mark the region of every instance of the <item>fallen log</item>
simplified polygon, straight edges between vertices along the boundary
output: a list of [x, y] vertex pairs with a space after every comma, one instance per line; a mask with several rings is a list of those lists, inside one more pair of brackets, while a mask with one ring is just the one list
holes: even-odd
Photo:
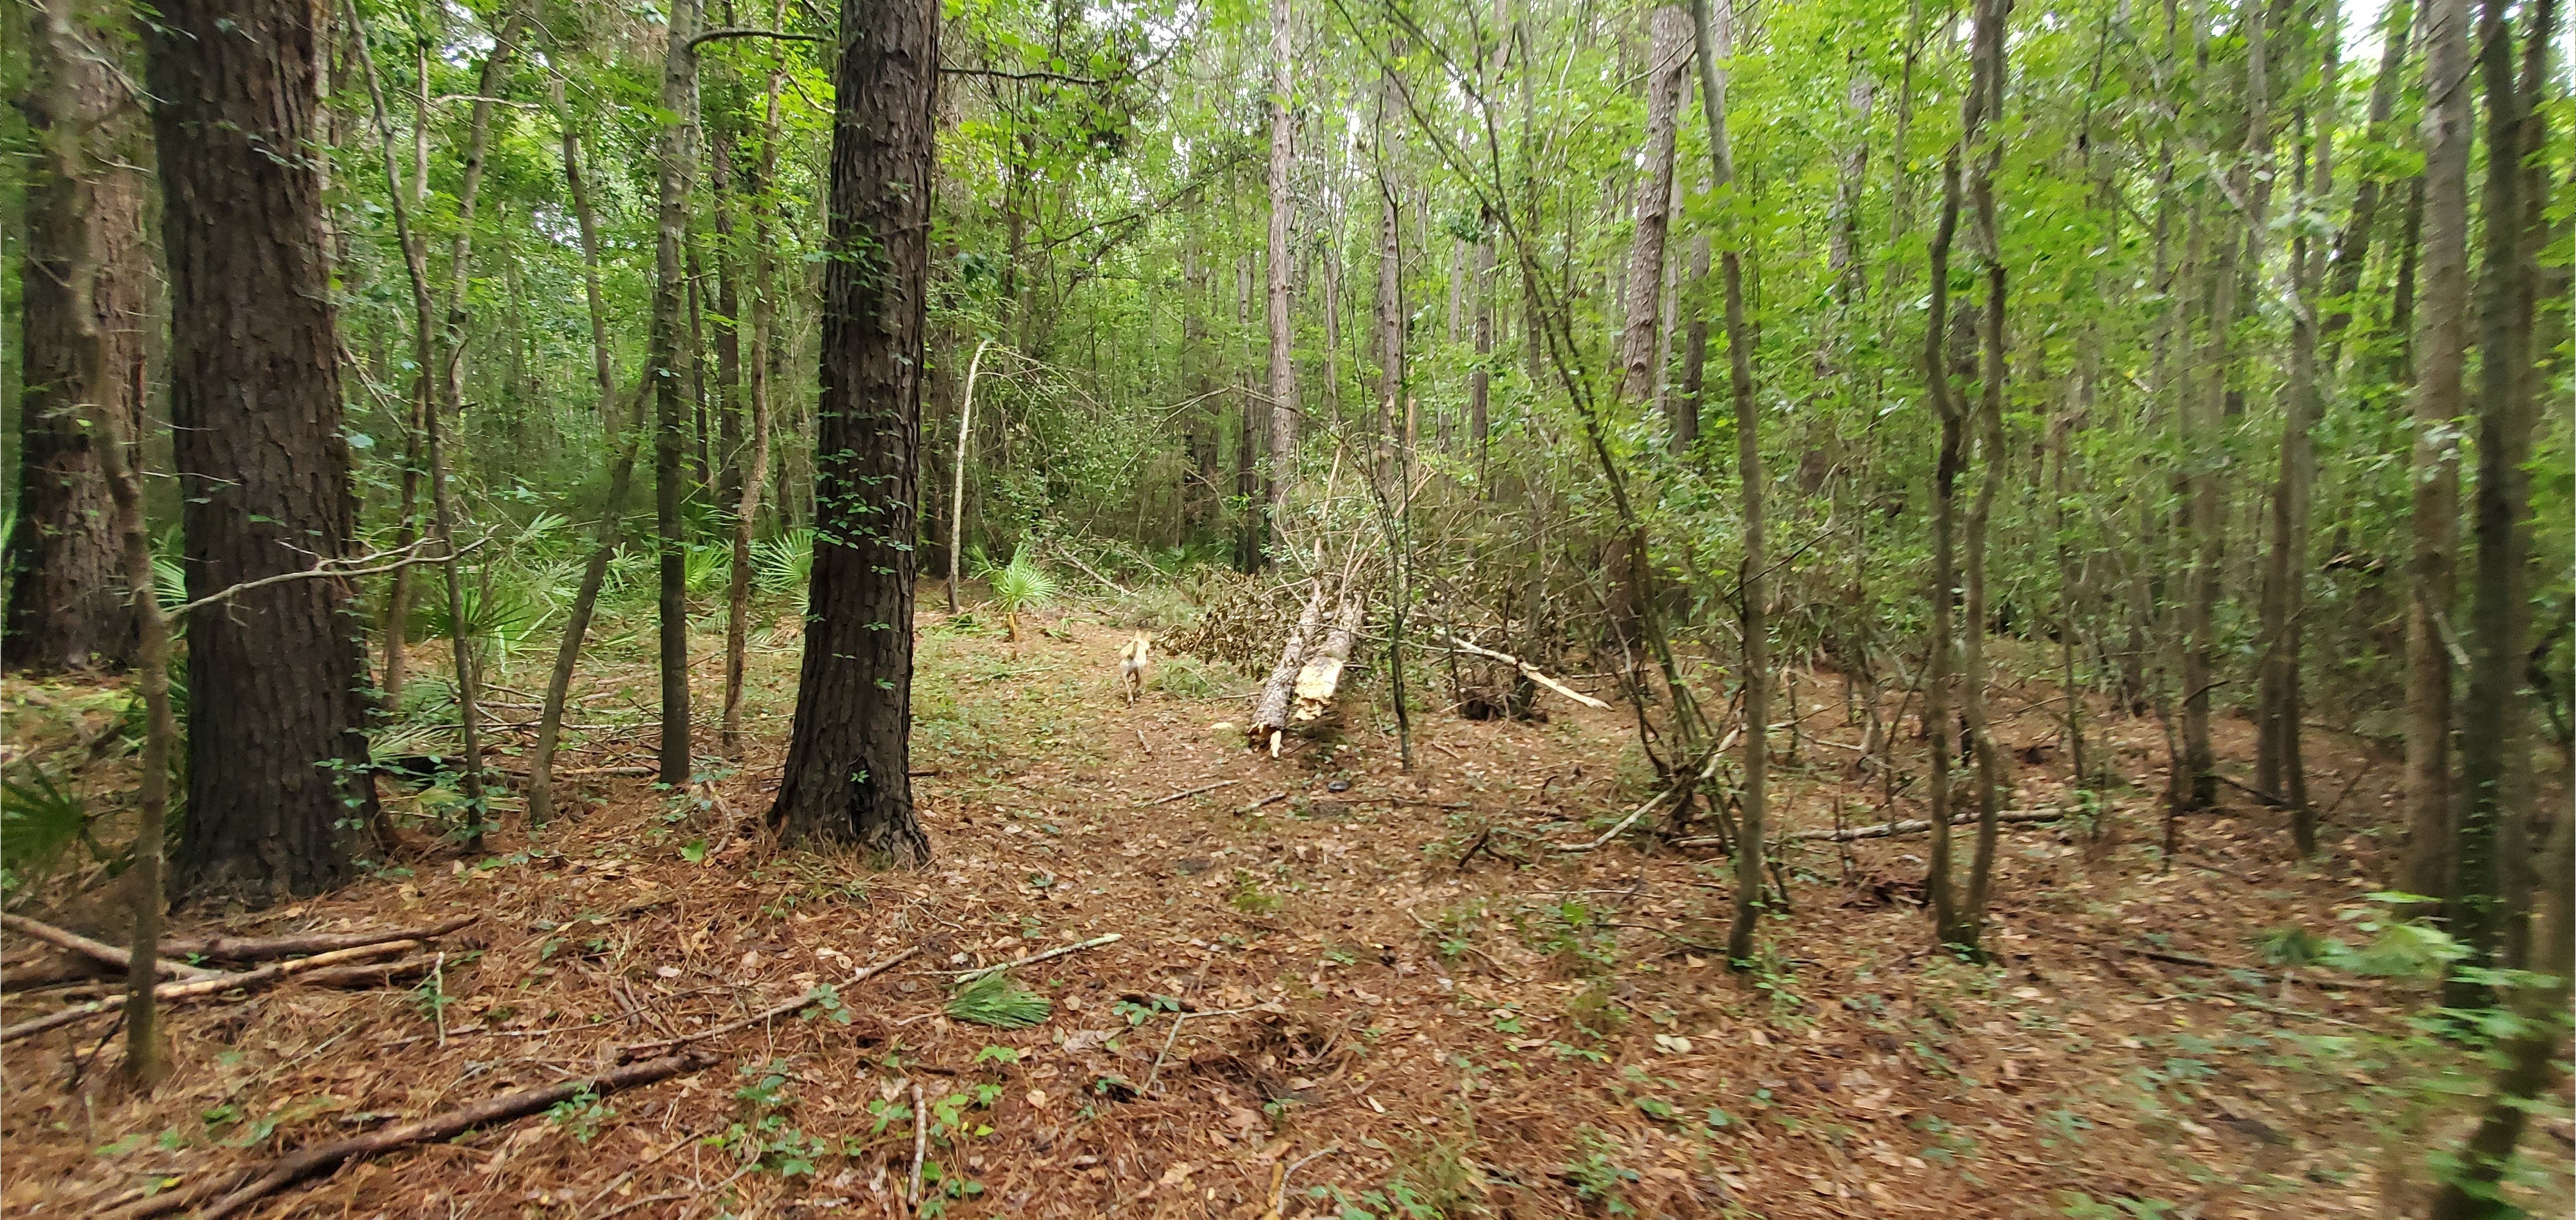
[[583, 1095], [601, 1096], [712, 1067], [718, 1059], [702, 1052], [688, 1052], [608, 1070], [590, 1078], [509, 1093], [412, 1123], [299, 1151], [246, 1174], [226, 1175], [199, 1185], [153, 1197], [119, 1211], [102, 1220], [142, 1220], [183, 1210], [220, 1193], [221, 1197], [197, 1214], [201, 1220], [219, 1220], [239, 1213], [257, 1201], [301, 1181], [329, 1173], [343, 1164], [412, 1146], [446, 1140], [479, 1127], [522, 1119]]
[[[1894, 822], [1846, 828], [1841, 830], [1813, 830], [1796, 832], [1785, 836], [1786, 840], [1796, 842], [1848, 842], [1867, 839], [1905, 836], [1930, 832], [1931, 824], [1928, 820], [1903, 820]], [[2068, 816], [2065, 810], [2007, 810], [1998, 813], [1998, 824], [2026, 824], [2056, 822]], [[1696, 836], [1672, 840], [1671, 845], [1678, 847], [1720, 846], [1720, 841], [1715, 836]], [[1975, 826], [1980, 821], [1980, 814], [1970, 813], [1954, 817], [1950, 822], [1953, 827]]]
[[1310, 594], [1298, 621], [1283, 644], [1280, 661], [1263, 685], [1247, 730], [1248, 743], [1255, 748], [1267, 747], [1274, 758], [1279, 754], [1302, 662], [1321, 621], [1325, 592], [1320, 578], [1312, 582]]
[[1293, 686], [1294, 707], [1290, 718], [1295, 722], [1302, 723], [1319, 719], [1328, 708], [1337, 690], [1341, 675], [1348, 662], [1364, 612], [1364, 607], [1351, 588], [1346, 585], [1331, 629], [1299, 670]]
[[[153, 994], [158, 1001], [173, 1001], [256, 987], [329, 966], [421, 948], [418, 940], [404, 940], [364, 946], [276, 963], [253, 970], [155, 986]], [[120, 1008], [125, 1002], [121, 996], [78, 1005], [0, 1029], [0, 1045]]]
[[[636, 1059], [644, 1053], [666, 1050], [756, 1026], [815, 1004], [819, 997], [810, 990], [795, 999], [766, 1009], [739, 1020], [671, 1038], [621, 1046], [615, 1054], [620, 1062]], [[838, 986], [853, 986], [917, 954], [919, 945], [906, 949], [887, 959], [862, 968]]]
[[[72, 953], [120, 971], [129, 969], [130, 956], [128, 951], [28, 917], [12, 914], [0, 914], [0, 927], [40, 940]], [[155, 962], [157, 976], [187, 980], [214, 977], [218, 972], [167, 960]]]

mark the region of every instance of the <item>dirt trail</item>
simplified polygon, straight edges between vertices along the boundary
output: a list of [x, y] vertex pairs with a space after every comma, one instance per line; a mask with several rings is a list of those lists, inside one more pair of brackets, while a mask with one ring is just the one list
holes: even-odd
[[[2382, 1207], [2381, 1143], [2355, 1106], [2392, 1106], [2426, 1065], [2391, 1058], [2418, 993], [2399, 984], [2320, 989], [2263, 962], [2255, 941], [2287, 924], [2329, 933], [2375, 887], [2382, 793], [2365, 785], [2335, 821], [2325, 862], [2291, 866], [2279, 815], [2240, 807], [2189, 821], [2178, 866], [2158, 871], [2150, 799], [2162, 746], [2152, 723], [2112, 723], [2114, 759], [2147, 787], [2112, 798], [2098, 842], [2073, 825], [2013, 827], [2000, 855], [1989, 968], [1925, 955], [1918, 838], [1803, 846], [1785, 864], [1789, 911], [1767, 923], [1757, 969], [1731, 973], [1714, 954], [1732, 898], [1722, 861], [1626, 847], [1565, 854], [1631, 806], [1641, 774], [1629, 720], [1543, 696], [1546, 724], [1417, 716], [1416, 773], [1398, 774], [1390, 723], [1364, 706], [1275, 762], [1241, 748], [1239, 703], [1157, 690], [1125, 709], [1114, 684], [1121, 629], [1069, 616], [1017, 647], [924, 618], [915, 767], [936, 863], [922, 874], [873, 873], [855, 861], [772, 851], [748, 831], [774, 785], [785, 726], [776, 720], [738, 770], [668, 797], [640, 779], [586, 777], [605, 803], [527, 835], [514, 825], [480, 862], [433, 855], [329, 897], [221, 925], [267, 935], [481, 912], [476, 951], [450, 951], [438, 991], [279, 991], [175, 1012], [175, 1082], [143, 1102], [104, 1086], [97, 1022], [10, 1048], [5, 1066], [6, 1214], [68, 1216], [135, 1187], [232, 1171], [271, 1154], [595, 1070], [619, 1047], [729, 1022], [910, 945], [928, 952], [812, 1011], [703, 1043], [725, 1061], [706, 1073], [345, 1170], [258, 1210], [264, 1216], [898, 1215], [912, 1148], [911, 1084], [930, 1098], [930, 1214], [1051, 1216], [1500, 1215], [2034, 1216], [2107, 1214], [2370, 1215]], [[1815, 741], [1775, 771], [1775, 816], [1793, 830], [1922, 815], [1852, 777], [1849, 751]], [[1116, 932], [1123, 940], [1013, 972], [1055, 1006], [1044, 1024], [1002, 1031], [941, 1016], [948, 972]], [[2053, 722], [2028, 709], [1998, 729], [2020, 751], [2015, 808], [2064, 801]], [[1798, 683], [1809, 732], [1848, 746], [1831, 679]], [[2347, 740], [2316, 739], [2313, 786], [2331, 795], [2364, 765]], [[755, 687], [774, 702], [795, 671], [792, 651], [757, 654]], [[606, 733], [573, 766], [615, 768], [621, 739]], [[2411, 1155], [2452, 1129], [2436, 1119], [2410, 1137]], [[2565, 1123], [2551, 1121], [2543, 1150], [2564, 1158]]]

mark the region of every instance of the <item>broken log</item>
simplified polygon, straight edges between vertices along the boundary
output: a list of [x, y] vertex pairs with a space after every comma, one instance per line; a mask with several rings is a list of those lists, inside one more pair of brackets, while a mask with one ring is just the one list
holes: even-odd
[[[417, 940], [403, 940], [347, 949], [273, 964], [253, 970], [155, 986], [153, 993], [157, 1000], [172, 1001], [261, 986], [310, 971], [367, 958], [405, 952], [422, 946]], [[85, 1003], [0, 1029], [0, 1045], [117, 1009], [125, 1002], [122, 996]]]
[[1255, 748], [1267, 747], [1274, 758], [1278, 755], [1284, 730], [1288, 723], [1292, 699], [1303, 660], [1320, 623], [1326, 594], [1320, 578], [1312, 582], [1310, 593], [1298, 621], [1283, 644], [1280, 661], [1262, 687], [1247, 731], [1249, 744]]
[[1364, 607], [1350, 586], [1346, 585], [1331, 629], [1300, 668], [1293, 687], [1294, 708], [1290, 719], [1301, 724], [1317, 719], [1327, 710], [1337, 690], [1341, 675], [1349, 660], [1364, 613]]
[[[40, 940], [72, 953], [121, 971], [129, 969], [130, 956], [127, 950], [108, 945], [73, 932], [20, 915], [0, 913], [0, 927]], [[156, 961], [156, 974], [161, 977], [188, 980], [215, 977], [219, 972], [171, 961]]]
[[590, 1078], [509, 1093], [416, 1122], [297, 1151], [246, 1175], [227, 1175], [187, 1189], [159, 1195], [112, 1214], [114, 1220], [140, 1220], [181, 1211], [240, 1182], [199, 1214], [200, 1220], [219, 1220], [239, 1213], [257, 1201], [301, 1181], [329, 1173], [346, 1163], [413, 1146], [446, 1140], [479, 1127], [525, 1118], [582, 1095], [601, 1096], [714, 1066], [716, 1057], [699, 1052], [688, 1052], [610, 1070]]

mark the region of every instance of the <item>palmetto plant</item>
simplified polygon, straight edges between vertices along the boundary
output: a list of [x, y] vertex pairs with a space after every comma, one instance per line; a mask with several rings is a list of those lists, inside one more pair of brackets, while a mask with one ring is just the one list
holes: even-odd
[[813, 528], [801, 526], [786, 531], [776, 538], [758, 540], [751, 546], [755, 584], [767, 594], [793, 596], [802, 611], [809, 590], [816, 534]]
[[1057, 581], [1042, 568], [1031, 562], [1026, 551], [1016, 553], [1008, 564], [987, 568], [983, 574], [995, 603], [1003, 611], [1008, 627], [1008, 638], [1015, 643], [1021, 639], [1019, 617], [1021, 611], [1038, 607], [1054, 599], [1058, 591]]

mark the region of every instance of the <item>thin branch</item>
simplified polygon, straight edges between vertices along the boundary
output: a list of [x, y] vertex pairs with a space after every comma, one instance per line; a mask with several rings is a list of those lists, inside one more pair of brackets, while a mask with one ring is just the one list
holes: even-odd
[[740, 27], [729, 27], [706, 31], [695, 36], [687, 43], [687, 49], [693, 53], [702, 45], [711, 41], [740, 38], [762, 37], [788, 41], [816, 43], [828, 43], [832, 40], [824, 36], [794, 33], [769, 29]]
[[[449, 558], [448, 554], [420, 555], [415, 552], [435, 539], [424, 536], [407, 548], [339, 561], [325, 560], [313, 568], [277, 574], [238, 583], [208, 596], [185, 603], [166, 612], [165, 617], [175, 619], [259, 588], [310, 578], [357, 577], [386, 573], [422, 563], [443, 562]], [[471, 553], [492, 540], [488, 536], [476, 540], [454, 553], [457, 558]], [[375, 566], [351, 568], [336, 565], [344, 563], [367, 563], [397, 555], [404, 556], [393, 562]]]

